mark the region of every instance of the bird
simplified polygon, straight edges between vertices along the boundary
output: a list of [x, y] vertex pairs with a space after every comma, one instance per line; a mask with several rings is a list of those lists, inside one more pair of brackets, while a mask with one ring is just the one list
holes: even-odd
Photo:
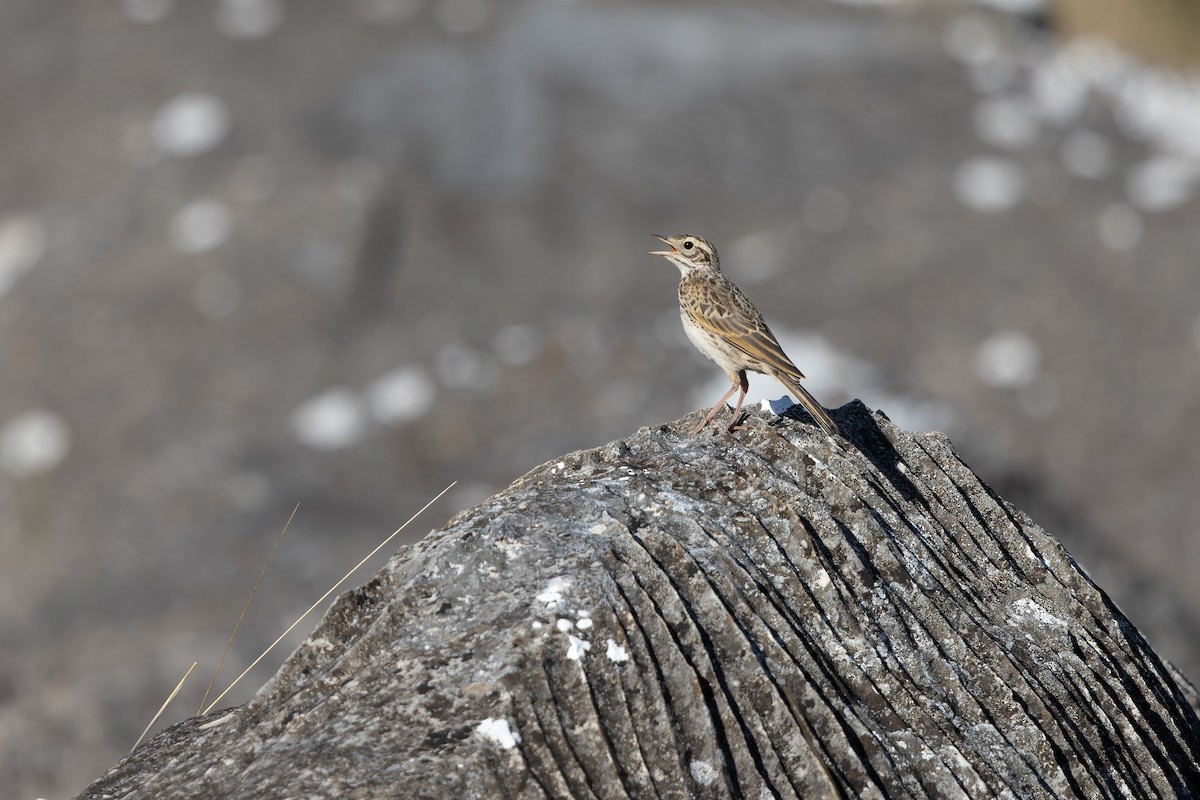
[[732, 386], [704, 418], [688, 435], [695, 435], [711, 421], [735, 391], [741, 391], [727, 430], [731, 433], [735, 430], [748, 387], [747, 370], [772, 377], [790, 390], [827, 435], [836, 436], [841, 430], [822, 406], [798, 382], [805, 377], [785, 353], [761, 314], [744, 292], [721, 272], [717, 248], [706, 239], [690, 234], [664, 236], [653, 234], [656, 238], [668, 245], [671, 250], [651, 251], [647, 254], [663, 257], [678, 268], [681, 276], [678, 288], [680, 313], [685, 333], [697, 349], [726, 372]]

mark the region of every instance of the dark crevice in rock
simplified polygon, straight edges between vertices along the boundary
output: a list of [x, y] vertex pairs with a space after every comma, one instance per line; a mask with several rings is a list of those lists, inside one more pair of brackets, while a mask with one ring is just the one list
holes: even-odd
[[[715, 738], [716, 759], [729, 770], [725, 774], [731, 791], [737, 791], [740, 784], [738, 776], [739, 765], [731, 741], [731, 733], [728, 728], [727, 717], [718, 701], [718, 693], [713, 686], [714, 681], [720, 685], [720, 676], [715, 674], [716, 664], [710, 643], [706, 642], [687, 599], [647, 542], [647, 538], [634, 535], [633, 540], [641, 546], [647, 557], [656, 569], [653, 575], [656, 584], [670, 590], [663, 600], [653, 599], [654, 607], [660, 618], [666, 622], [666, 629], [676, 650], [689, 666], [706, 708]], [[762, 773], [761, 764], [749, 738], [742, 738], [739, 742], [738, 754], [746, 752], [759, 768], [758, 774]], [[673, 605], [681, 613], [672, 625], [667, 615], [661, 612], [662, 605]], [[638, 579], [641, 583], [647, 576], [638, 575]]]

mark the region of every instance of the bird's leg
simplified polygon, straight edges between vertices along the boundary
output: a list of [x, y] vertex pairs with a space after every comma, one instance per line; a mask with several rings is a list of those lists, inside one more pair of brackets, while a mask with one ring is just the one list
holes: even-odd
[[718, 402], [699, 424], [688, 433], [689, 436], [694, 435], [699, 432], [711, 421], [733, 393], [738, 389], [740, 384], [731, 373], [730, 377], [733, 382], [733, 384], [729, 390]]
[[727, 429], [729, 433], [733, 432], [737, 426], [740, 411], [748, 391], [748, 380], [746, 370], [740, 370], [735, 377], [731, 375], [731, 379], [736, 378], [735, 383], [735, 388], [740, 388], [740, 394]]

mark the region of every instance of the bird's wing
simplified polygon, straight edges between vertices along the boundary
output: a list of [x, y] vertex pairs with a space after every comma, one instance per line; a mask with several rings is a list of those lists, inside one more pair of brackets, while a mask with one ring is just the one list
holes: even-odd
[[684, 311], [698, 326], [719, 336], [749, 357], [796, 379], [805, 377], [784, 352], [760, 313], [740, 289], [722, 276], [720, 283], [713, 279], [697, 282], [697, 291], [681, 292]]

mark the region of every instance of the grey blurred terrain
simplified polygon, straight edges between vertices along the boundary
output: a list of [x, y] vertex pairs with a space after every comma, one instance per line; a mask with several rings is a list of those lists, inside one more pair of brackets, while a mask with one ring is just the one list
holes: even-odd
[[[165, 0], [9, 0], [0, 12], [0, 494], [0, 794], [15, 797], [71, 795], [125, 753], [190, 663], [201, 663], [163, 723], [192, 713], [273, 540], [297, 502], [301, 506], [223, 669], [222, 687], [331, 583], [452, 479], [461, 483], [407, 532], [413, 539], [547, 459], [673, 419], [720, 397], [725, 378], [690, 347], [677, 322], [674, 270], [647, 255], [653, 233], [689, 231], [710, 237], [827, 406], [858, 397], [906, 428], [946, 429], [973, 468], [1065, 544], [1167, 659], [1200, 676], [1200, 541], [1191, 500], [1200, 480], [1200, 235], [1193, 194], [1200, 177], [1200, 92], [1192, 85], [1094, 43], [1061, 43], [1028, 21], [969, 5], [854, 8], [817, 0], [783, 4], [423, 0], [169, 2]], [[313, 625], [309, 620], [222, 702], [245, 701]], [[776, 398], [783, 390], [758, 376], [751, 387]]]

